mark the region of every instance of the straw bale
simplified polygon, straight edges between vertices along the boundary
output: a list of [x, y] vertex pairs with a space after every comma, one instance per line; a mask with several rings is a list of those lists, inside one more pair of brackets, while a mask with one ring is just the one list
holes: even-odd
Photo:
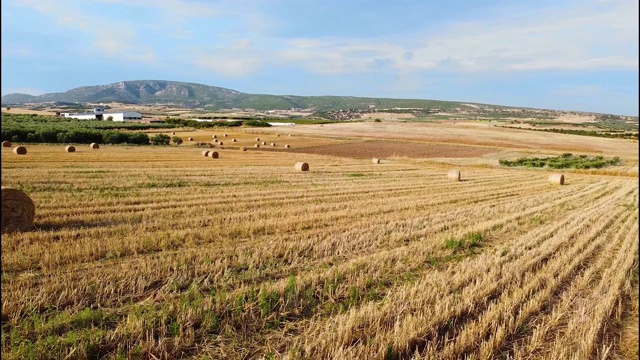
[[74, 146], [66, 146], [65, 149], [66, 152], [75, 152], [76, 150]]
[[291, 145], [287, 144], [286, 143], [285, 148], [290, 148], [290, 146]]
[[247, 151], [247, 147], [242, 147], [241, 150], [243, 151]]
[[16, 146], [18, 147], [14, 147], [13, 152], [14, 154], [21, 155], [27, 154], [27, 150], [26, 147], [22, 146]]
[[254, 146], [255, 148], [259, 148], [260, 146], [260, 144], [255, 144]]
[[214, 159], [218, 158], [219, 156], [218, 152], [214, 151], [212, 151], [209, 153], [209, 157], [210, 157]]
[[271, 143], [270, 145], [273, 147], [277, 146], [276, 145], [276, 143]]
[[175, 135], [175, 132], [173, 132], [170, 134]]
[[380, 163], [380, 159], [378, 158], [373, 158], [372, 161], [372, 163], [377, 164], [379, 164]]
[[33, 223], [35, 215], [35, 207], [33, 202], [30, 197], [20, 190], [6, 187], [2, 187], [2, 196], [1, 198], [2, 208], [1, 229], [2, 233], [27, 231], [33, 228]]
[[565, 180], [564, 175], [562, 174], [551, 174], [548, 179], [550, 183], [559, 185], [563, 185]]
[[203, 150], [201, 153], [202, 155], [206, 157], [206, 155], [207, 157], [210, 151], [208, 150]]
[[454, 181], [460, 181], [461, 175], [460, 171], [455, 169], [451, 169], [453, 170], [449, 170], [447, 174], [448, 179]]
[[190, 137], [189, 136], [188, 141], [193, 141], [193, 139], [194, 138]]
[[308, 163], [304, 162], [298, 162], [294, 165], [294, 169], [298, 171], [309, 171], [309, 167]]
[[213, 134], [215, 135], [212, 135], [212, 138], [215, 139], [217, 138], [217, 135]]
[[2, 143], [2, 147], [11, 147], [12, 145], [10, 141], [3, 141]]
[[256, 141], [260, 141], [260, 140], [259, 136], [257, 139], [256, 137]]
[[220, 146], [224, 145], [224, 144], [221, 140], [219, 143]]
[[260, 144], [265, 145], [266, 145], [268, 144], [264, 141]]
[[232, 138], [232, 142], [237, 142], [237, 139], [234, 138], [233, 140]]
[[225, 133], [223, 136], [226, 137], [229, 135]]
[[91, 149], [99, 149], [99, 144], [95, 143], [91, 143], [90, 146]]

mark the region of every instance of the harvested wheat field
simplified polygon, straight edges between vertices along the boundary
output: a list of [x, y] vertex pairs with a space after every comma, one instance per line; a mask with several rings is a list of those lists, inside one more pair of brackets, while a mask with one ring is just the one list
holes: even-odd
[[[311, 153], [220, 150], [220, 158], [213, 162], [194, 147], [101, 146], [99, 151], [81, 151], [70, 158], [55, 145], [30, 145], [28, 157], [18, 157], [9, 151], [2, 151], [2, 185], [23, 190], [36, 206], [35, 230], [2, 235], [2, 355], [4, 359], [187, 358], [243, 359], [264, 358], [311, 359], [457, 359], [467, 358], [566, 359], [626, 358], [637, 356], [638, 282], [638, 177], [566, 172], [563, 187], [548, 183], [550, 172], [455, 164], [463, 174], [461, 182], [446, 179], [452, 165], [417, 161], [402, 157], [386, 157], [383, 165], [373, 165], [369, 154], [365, 159]], [[312, 165], [308, 172], [296, 172], [291, 166], [302, 159]]]

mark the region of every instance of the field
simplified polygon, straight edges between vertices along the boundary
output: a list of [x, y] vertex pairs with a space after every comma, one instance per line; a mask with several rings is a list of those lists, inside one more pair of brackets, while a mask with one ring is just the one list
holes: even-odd
[[[62, 359], [128, 358], [303, 359], [508, 359], [621, 359], [638, 357], [638, 154], [637, 141], [538, 133], [470, 124], [418, 124], [358, 123], [231, 130], [228, 138], [221, 138], [222, 131], [176, 131], [180, 137], [195, 139], [180, 146], [102, 146], [97, 151], [80, 144], [75, 153], [65, 153], [62, 145], [26, 145], [29, 153], [22, 157], [2, 148], [2, 185], [23, 189], [36, 203], [35, 231], [2, 235], [2, 357], [9, 359], [41, 358]], [[498, 167], [498, 159], [532, 155], [558, 155], [565, 152], [623, 158], [622, 165], [605, 170], [567, 170], [565, 186], [549, 184], [547, 170]], [[195, 142], [211, 142], [214, 133], [225, 142], [218, 159], [204, 157]], [[278, 146], [240, 151], [240, 146], [253, 146], [256, 137]], [[447, 180], [448, 169], [461, 169], [461, 182]], [[295, 172], [292, 165], [301, 160], [310, 164], [309, 172]], [[382, 163], [371, 163], [378, 148]]]

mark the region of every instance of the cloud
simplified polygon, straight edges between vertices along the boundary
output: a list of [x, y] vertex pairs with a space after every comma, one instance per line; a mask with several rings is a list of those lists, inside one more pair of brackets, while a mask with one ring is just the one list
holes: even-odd
[[91, 18], [90, 14], [83, 12], [76, 2], [65, 0], [17, 0], [16, 4], [23, 7], [29, 8], [50, 17], [61, 27], [88, 35], [93, 38], [91, 46], [95, 51], [88, 55], [93, 56], [107, 57], [121, 60], [125, 62], [135, 62], [149, 64], [154, 64], [157, 60], [153, 49], [148, 46], [144, 46], [138, 38], [135, 25], [118, 19], [108, 19], [109, 26], [93, 26], [93, 22], [78, 20]]
[[203, 48], [195, 48], [189, 53], [192, 53], [188, 60], [191, 64], [225, 77], [241, 77], [253, 74], [263, 68], [265, 56], [261, 50], [252, 46], [251, 40], [240, 40], [224, 48], [217, 48], [213, 47]]
[[325, 74], [337, 74], [351, 72], [370, 72], [377, 68], [378, 59], [385, 59], [387, 68], [402, 72], [437, 70], [451, 70], [469, 72], [526, 72], [548, 70], [565, 70], [576, 71], [610, 69], [638, 69], [638, 2], [625, 0], [613, 2], [579, 3], [544, 9], [529, 9], [505, 8], [483, 21], [471, 21], [452, 23], [427, 33], [417, 33], [394, 42], [384, 39], [347, 39], [321, 38], [309, 39], [301, 38], [288, 41], [287, 48], [277, 51], [277, 57], [282, 61], [304, 67], [314, 72]]

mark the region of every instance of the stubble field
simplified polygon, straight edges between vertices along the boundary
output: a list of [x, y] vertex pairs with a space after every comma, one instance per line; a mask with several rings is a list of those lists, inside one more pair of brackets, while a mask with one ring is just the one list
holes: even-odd
[[[637, 356], [638, 198], [637, 155], [624, 157], [636, 167], [615, 175], [569, 172], [564, 187], [547, 183], [548, 172], [477, 165], [474, 159], [458, 160], [463, 182], [447, 181], [446, 150], [423, 160], [393, 155], [374, 165], [370, 159], [331, 153], [315, 153], [219, 149], [219, 159], [206, 158], [194, 146], [166, 147], [103, 146], [96, 151], [80, 145], [76, 153], [65, 153], [60, 145], [28, 145], [29, 153], [24, 157], [2, 150], [2, 185], [23, 189], [36, 203], [35, 231], [2, 235], [2, 358], [136, 358], [441, 359], [474, 358], [559, 359], [621, 358]], [[353, 143], [353, 133], [340, 138], [326, 125], [310, 145]], [[308, 161], [310, 172], [294, 172], [294, 162]], [[304, 143], [296, 133], [289, 141], [303, 149]], [[621, 152], [634, 155], [630, 144], [621, 142]], [[259, 135], [268, 142], [278, 139], [267, 131]]]

